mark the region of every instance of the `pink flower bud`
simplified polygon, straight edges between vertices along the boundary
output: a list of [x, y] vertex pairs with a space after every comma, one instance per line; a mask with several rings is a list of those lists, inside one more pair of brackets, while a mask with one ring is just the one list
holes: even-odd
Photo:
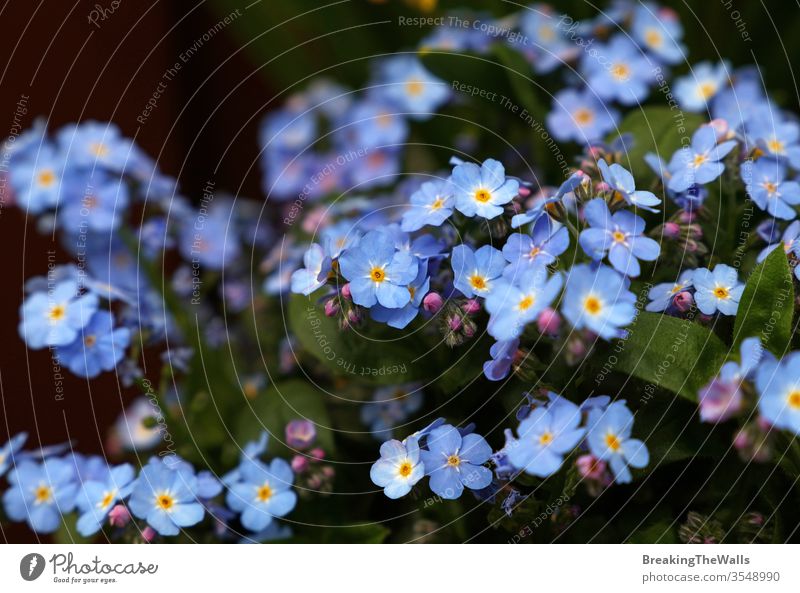
[[422, 305], [425, 310], [426, 311], [432, 314], [436, 313], [442, 308], [444, 301], [442, 297], [439, 293], [433, 292], [429, 292], [423, 299]]
[[141, 532], [142, 539], [147, 543], [149, 543], [156, 537], [157, 533], [154, 529], [148, 526]]
[[694, 300], [692, 294], [687, 291], [682, 291], [673, 298], [673, 302], [677, 310], [684, 313], [690, 310], [694, 304]]
[[303, 472], [307, 469], [309, 465], [309, 461], [307, 457], [301, 455], [297, 455], [292, 458], [291, 463], [291, 467], [294, 472], [298, 474]]
[[668, 222], [664, 224], [664, 235], [669, 238], [675, 239], [680, 237], [681, 231], [680, 225], [674, 222]]
[[462, 319], [458, 316], [452, 316], [448, 321], [448, 325], [451, 331], [457, 331], [461, 328], [462, 324]]
[[576, 463], [580, 475], [584, 478], [596, 480], [600, 480], [604, 477], [606, 470], [606, 465], [605, 461], [599, 459], [590, 454], [579, 456]]
[[350, 309], [347, 314], [348, 318], [348, 322], [352, 325], [356, 325], [360, 323], [361, 319], [355, 309]]
[[352, 296], [351, 294], [350, 283], [347, 283], [342, 286], [341, 293], [343, 297], [349, 300], [351, 300]]
[[479, 302], [475, 299], [470, 299], [462, 305], [462, 309], [466, 314], [471, 315], [478, 313], [480, 310], [480, 306]]
[[561, 322], [561, 318], [557, 311], [551, 308], [545, 308], [540, 314], [537, 320], [537, 327], [540, 333], [543, 334], [553, 336], [557, 335], [559, 331]]
[[130, 512], [128, 510], [124, 505], [118, 504], [111, 509], [108, 516], [109, 520], [109, 524], [115, 527], [125, 527], [129, 522], [131, 518]]
[[324, 307], [324, 312], [327, 317], [331, 318], [337, 316], [339, 312], [339, 305], [336, 298], [332, 298], [325, 302]]
[[727, 139], [729, 135], [730, 129], [728, 122], [725, 119], [717, 118], [708, 123], [715, 130], [716, 136], [718, 142]]
[[519, 196], [523, 197], [524, 198], [528, 197], [531, 193], [531, 190], [527, 187], [520, 185], [519, 188], [518, 192]]
[[325, 453], [323, 449], [318, 447], [313, 449], [309, 452], [309, 455], [313, 458], [317, 460], [321, 460], [325, 458]]

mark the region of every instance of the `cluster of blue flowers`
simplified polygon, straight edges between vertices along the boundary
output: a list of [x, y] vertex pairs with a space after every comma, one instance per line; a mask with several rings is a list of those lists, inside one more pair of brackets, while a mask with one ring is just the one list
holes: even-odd
[[428, 476], [430, 489], [443, 499], [458, 499], [467, 487], [480, 498], [489, 498], [522, 473], [542, 478], [550, 477], [563, 466], [565, 458], [584, 452], [583, 456], [573, 458], [584, 479], [610, 483], [626, 483], [632, 480], [631, 468], [645, 468], [649, 462], [649, 451], [642, 441], [631, 437], [634, 417], [622, 399], [611, 403], [609, 396], [591, 397], [579, 406], [550, 391], [545, 402], [529, 397], [529, 404], [522, 407], [517, 415], [520, 420], [516, 437], [507, 429], [505, 447], [494, 452], [483, 437], [472, 432], [472, 425], [460, 430], [439, 420], [401, 441], [388, 439], [380, 448], [380, 459], [372, 466], [370, 475], [373, 482], [384, 489], [386, 496], [394, 499], [406, 495], [423, 477]]
[[[195, 471], [191, 464], [174, 454], [151, 457], [137, 475], [132, 465], [125, 463], [111, 467], [105, 459], [67, 451], [68, 445], [30, 451], [22, 450], [28, 435], [21, 433], [0, 448], [0, 478], [5, 477], [9, 484], [2, 497], [4, 512], [13, 521], [26, 522], [33, 531], [43, 534], [54, 533], [63, 524], [63, 518], [74, 511], [77, 515], [76, 529], [82, 537], [91, 537], [104, 528], [128, 529], [128, 533], [150, 541], [156, 536], [177, 536], [182, 530], [198, 525], [208, 513], [216, 523], [215, 531], [221, 539], [231, 539], [238, 533], [232, 523], [235, 518], [250, 534], [242, 539], [261, 541], [286, 534], [286, 529], [278, 526], [273, 519], [285, 516], [295, 508], [297, 497], [292, 487], [296, 475], [288, 463], [278, 457], [267, 464], [260, 459], [267, 447], [267, 434], [263, 433], [260, 440], [244, 445], [239, 464], [233, 471], [219, 479], [207, 470]], [[226, 506], [215, 500], [224, 492]]]

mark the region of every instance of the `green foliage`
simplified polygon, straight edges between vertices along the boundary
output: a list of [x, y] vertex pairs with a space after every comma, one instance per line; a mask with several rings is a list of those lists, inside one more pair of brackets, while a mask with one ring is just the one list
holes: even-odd
[[665, 315], [641, 312], [629, 330], [629, 338], [618, 343], [608, 354], [607, 364], [613, 371], [627, 373], [649, 383], [645, 390], [646, 394], [651, 395], [659, 388], [667, 389], [695, 402], [698, 391], [719, 369], [725, 358], [728, 349], [716, 335], [698, 324]]
[[760, 338], [765, 347], [778, 357], [783, 356], [789, 348], [793, 332], [794, 291], [792, 274], [784, 251], [780, 247], [773, 250], [765, 260], [756, 267], [748, 279], [740, 301], [734, 327], [734, 346], [737, 350], [739, 345], [745, 338], [756, 336]]

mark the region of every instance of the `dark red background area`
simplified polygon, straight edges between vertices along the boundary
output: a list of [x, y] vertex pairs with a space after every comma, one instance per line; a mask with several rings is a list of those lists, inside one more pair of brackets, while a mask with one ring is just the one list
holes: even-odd
[[[222, 31], [205, 42], [168, 85], [143, 126], [136, 120], [168, 68], [178, 61], [181, 54], [221, 19], [202, 2], [123, 0], [95, 26], [88, 19], [97, 4], [107, 10], [113, 6], [110, 0], [76, 2], [15, 0], [0, 7], [0, 57], [5, 63], [0, 74], [0, 136], [6, 137], [13, 128], [18, 101], [26, 94], [26, 112], [21, 121], [26, 130], [37, 116], [45, 117], [51, 131], [69, 122], [90, 119], [114, 122], [160, 163], [161, 171], [178, 177], [183, 195], [199, 197], [212, 169], [217, 189], [260, 198], [258, 167], [250, 167], [257, 157], [257, 123], [271, 94], [244, 54], [229, 31]], [[16, 332], [25, 279], [47, 272], [47, 250], [56, 249], [58, 262], [70, 261], [50, 237], [39, 234], [31, 220], [6, 200], [0, 212], [0, 237], [4, 253], [0, 358], [0, 444], [10, 435], [24, 430], [30, 433], [28, 446], [47, 445], [74, 439], [76, 450], [87, 453], [102, 452], [104, 434], [126, 403], [137, 395], [136, 389], [122, 390], [111, 372], [89, 383], [64, 371], [64, 400], [57, 401], [49, 351], [29, 351]], [[5, 541], [35, 539], [22, 525], [0, 530]]]

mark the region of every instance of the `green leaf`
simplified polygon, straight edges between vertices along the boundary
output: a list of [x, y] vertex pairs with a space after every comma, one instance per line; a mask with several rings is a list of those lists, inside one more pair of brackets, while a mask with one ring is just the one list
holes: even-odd
[[698, 391], [719, 369], [725, 358], [728, 349], [716, 335], [698, 324], [665, 315], [641, 312], [630, 329], [628, 339], [617, 341], [613, 349], [609, 349], [603, 368], [632, 375], [650, 383], [645, 389], [645, 397], [659, 387], [667, 389], [692, 401], [696, 401]]
[[632, 112], [624, 118], [618, 128], [607, 139], [608, 143], [616, 140], [618, 136], [628, 133], [632, 135], [632, 140], [626, 143], [624, 156], [621, 164], [632, 172], [637, 177], [650, 170], [644, 161], [644, 155], [649, 152], [653, 152], [666, 161], [683, 145], [688, 143], [691, 135], [705, 120], [698, 114], [687, 113], [665, 106], [651, 106]]
[[255, 439], [262, 430], [267, 430], [271, 436], [268, 448], [269, 457], [291, 455], [295, 452], [283, 445], [285, 424], [294, 419], [309, 419], [315, 424], [317, 435], [317, 443], [328, 452], [334, 449], [334, 437], [325, 401], [334, 396], [315, 386], [310, 382], [301, 380], [291, 380], [272, 385], [263, 393], [258, 395], [247, 408], [241, 412], [238, 420], [236, 436], [240, 443]]
[[60, 544], [83, 544], [92, 543], [94, 537], [84, 537], [78, 532], [76, 526], [78, 517], [76, 513], [71, 513], [62, 516], [62, 522], [59, 528], [53, 535], [53, 542]]
[[740, 301], [734, 327], [734, 346], [737, 350], [742, 340], [752, 336], [758, 336], [766, 348], [779, 357], [784, 355], [789, 347], [793, 329], [794, 291], [792, 275], [784, 249], [779, 248], [773, 250], [765, 260], [756, 267], [748, 279]]

